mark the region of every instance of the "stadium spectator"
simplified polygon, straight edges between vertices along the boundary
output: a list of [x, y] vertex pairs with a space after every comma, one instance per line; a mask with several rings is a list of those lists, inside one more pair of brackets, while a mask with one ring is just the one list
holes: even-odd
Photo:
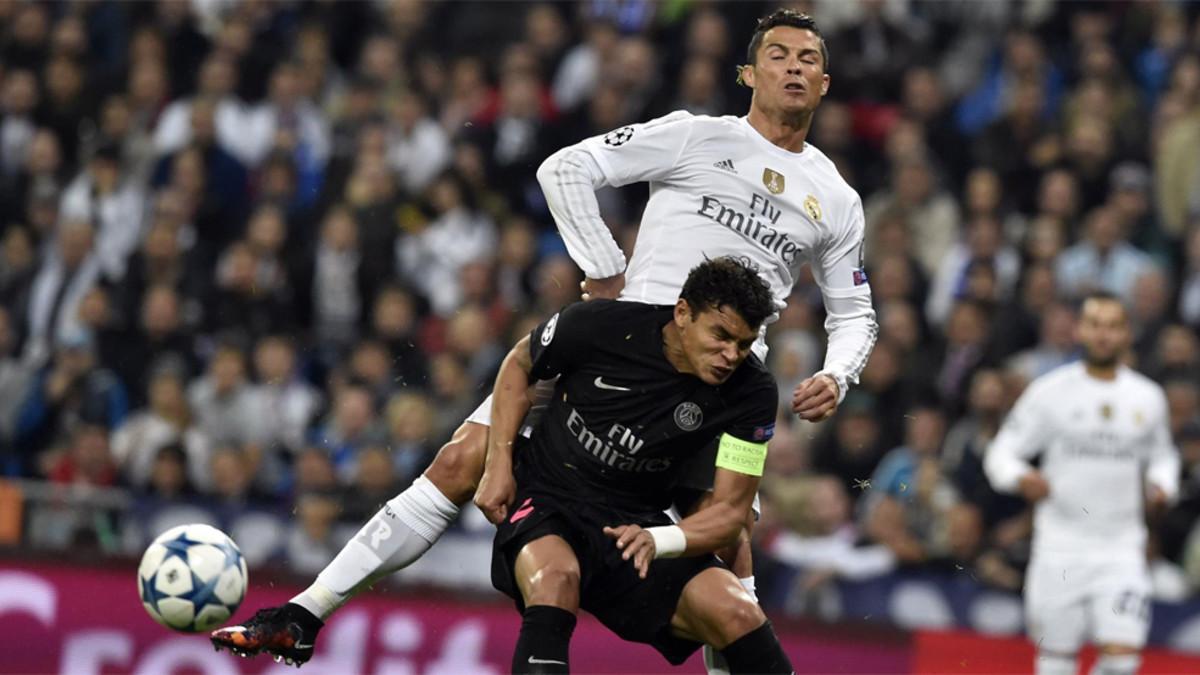
[[163, 448], [173, 446], [182, 451], [186, 462], [183, 481], [204, 490], [211, 486], [210, 466], [211, 444], [209, 437], [194, 424], [185, 393], [186, 373], [172, 362], [160, 362], [148, 379], [147, 407], [134, 412], [112, 435], [112, 453], [126, 483], [137, 489], [145, 489], [153, 477]]
[[962, 544], [951, 538], [953, 513], [961, 498], [952, 483], [942, 474], [939, 455], [945, 431], [945, 422], [942, 412], [935, 406], [919, 403], [908, 411], [905, 444], [887, 453], [872, 476], [864, 505], [864, 530], [871, 539], [886, 546], [901, 564], [918, 564], [943, 556], [959, 555], [956, 545]]

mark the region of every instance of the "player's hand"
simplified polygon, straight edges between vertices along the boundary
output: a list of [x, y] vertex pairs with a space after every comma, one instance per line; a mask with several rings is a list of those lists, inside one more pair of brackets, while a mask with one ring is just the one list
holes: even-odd
[[1031, 503], [1035, 503], [1047, 497], [1050, 492], [1050, 485], [1039, 471], [1034, 470], [1027, 473], [1020, 478], [1018, 485], [1019, 490], [1023, 497]]
[[839, 393], [839, 387], [834, 378], [826, 374], [817, 374], [801, 382], [793, 391], [792, 408], [793, 412], [802, 419], [812, 422], [818, 422], [827, 419], [833, 415], [837, 408]]
[[1151, 484], [1146, 487], [1146, 510], [1149, 515], [1153, 516], [1157, 516], [1165, 510], [1168, 504], [1168, 499], [1166, 493], [1157, 485]]
[[580, 283], [581, 294], [584, 301], [596, 299], [616, 299], [624, 287], [625, 281], [624, 272], [611, 277], [600, 279], [587, 278]]
[[656, 553], [656, 547], [653, 537], [644, 529], [637, 525], [622, 525], [617, 527], [603, 527], [604, 533], [616, 541], [616, 546], [623, 551], [622, 556], [623, 560], [631, 560], [642, 579], [646, 578], [649, 566]]
[[507, 467], [488, 468], [484, 472], [474, 498], [474, 503], [491, 523], [498, 524], [504, 521], [508, 514], [509, 505], [515, 500], [516, 484], [511, 469]]

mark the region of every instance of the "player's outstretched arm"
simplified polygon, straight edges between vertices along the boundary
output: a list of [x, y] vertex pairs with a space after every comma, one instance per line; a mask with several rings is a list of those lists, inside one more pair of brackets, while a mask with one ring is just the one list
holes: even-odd
[[500, 523], [507, 515], [508, 506], [515, 496], [516, 485], [512, 472], [512, 448], [521, 424], [531, 405], [526, 393], [531, 383], [532, 360], [530, 354], [530, 340], [527, 335], [515, 345], [503, 361], [494, 385], [492, 409], [492, 422], [489, 433], [488, 447], [485, 469], [475, 496], [475, 504], [492, 523]]

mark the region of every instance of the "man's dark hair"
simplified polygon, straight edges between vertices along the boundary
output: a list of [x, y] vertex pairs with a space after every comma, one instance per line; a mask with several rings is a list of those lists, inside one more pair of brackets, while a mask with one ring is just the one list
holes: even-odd
[[788, 9], [779, 9], [771, 14], [759, 20], [747, 50], [747, 64], [752, 65], [756, 64], [757, 53], [762, 43], [765, 33], [776, 26], [786, 26], [810, 31], [819, 39], [824, 72], [829, 72], [829, 54], [825, 39], [813, 18], [807, 14]]
[[769, 286], [747, 259], [729, 256], [705, 261], [691, 270], [679, 296], [686, 301], [693, 312], [698, 313], [711, 309], [729, 308], [739, 314], [751, 328], [757, 328], [775, 311], [774, 302]]

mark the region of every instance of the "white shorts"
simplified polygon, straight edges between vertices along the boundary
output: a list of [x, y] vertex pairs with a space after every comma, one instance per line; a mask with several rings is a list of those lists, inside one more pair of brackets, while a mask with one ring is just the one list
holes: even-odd
[[1150, 621], [1151, 584], [1145, 561], [1137, 557], [1101, 559], [1035, 554], [1027, 570], [1025, 590], [1026, 621], [1029, 638], [1041, 649], [1064, 654], [1075, 654], [1086, 642], [1127, 646], [1141, 649], [1146, 643]]

